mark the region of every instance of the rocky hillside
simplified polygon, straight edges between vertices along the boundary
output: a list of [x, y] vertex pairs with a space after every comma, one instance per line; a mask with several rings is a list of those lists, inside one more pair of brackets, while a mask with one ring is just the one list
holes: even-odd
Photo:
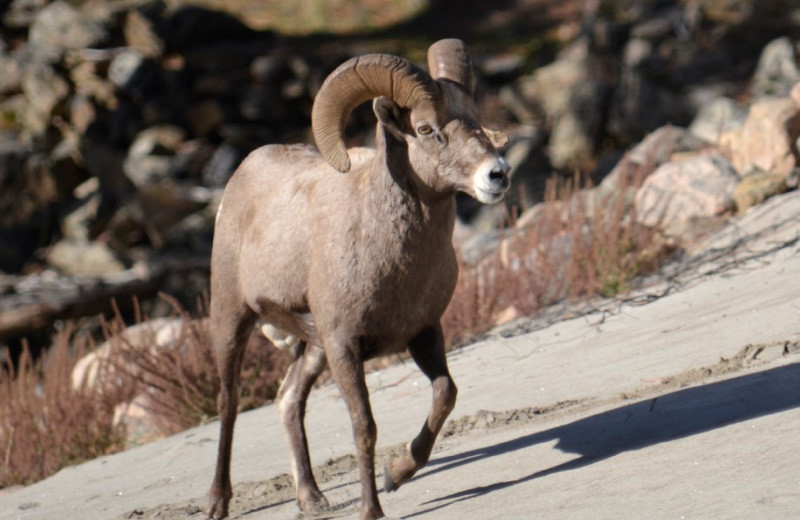
[[[645, 183], [624, 193], [635, 203], [637, 219], [679, 238], [701, 223], [725, 217], [797, 185], [797, 140], [800, 130], [799, 8], [786, 1], [682, 0], [559, 2], [527, 0], [489, 6], [468, 3], [457, 13], [444, 2], [433, 1], [412, 20], [363, 35], [290, 37], [253, 29], [233, 15], [193, 5], [146, 1], [68, 3], [62, 0], [4, 0], [0, 7], [0, 272], [0, 343], [12, 344], [21, 336], [46, 331], [58, 319], [96, 314], [114, 297], [124, 304], [133, 296], [142, 297], [147, 311], [158, 316], [159, 308], [147, 299], [161, 289], [189, 304], [206, 289], [208, 260], [216, 203], [230, 174], [249, 151], [264, 143], [308, 141], [311, 102], [326, 73], [351, 55], [375, 51], [393, 52], [420, 61], [422, 50], [437, 36], [464, 36], [475, 53], [481, 107], [487, 121], [504, 124], [513, 138], [506, 153], [514, 167], [515, 194], [508, 203], [534, 207], [517, 222], [520, 229], [535, 219], [545, 180], [554, 172], [570, 175], [577, 170], [602, 182], [593, 193], [618, 193], [620, 175]], [[479, 209], [466, 198], [460, 208], [465, 255], [477, 262], [486, 248], [483, 232], [491, 232], [506, 214], [504, 209]], [[354, 143], [369, 143], [372, 121], [367, 107], [355, 113], [348, 130]]]

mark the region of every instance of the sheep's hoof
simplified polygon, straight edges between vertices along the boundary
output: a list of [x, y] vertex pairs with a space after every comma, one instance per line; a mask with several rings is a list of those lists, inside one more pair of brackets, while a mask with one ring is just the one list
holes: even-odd
[[304, 515], [313, 516], [328, 512], [331, 510], [331, 506], [325, 496], [318, 492], [303, 500], [299, 500], [300, 508]]
[[212, 496], [210, 500], [209, 506], [206, 512], [208, 519], [215, 520], [220, 520], [228, 516], [228, 500], [224, 497], [214, 497]]
[[391, 470], [389, 462], [387, 462], [384, 467], [384, 490], [387, 494], [395, 491], [399, 488], [399, 484], [395, 483], [391, 473]]

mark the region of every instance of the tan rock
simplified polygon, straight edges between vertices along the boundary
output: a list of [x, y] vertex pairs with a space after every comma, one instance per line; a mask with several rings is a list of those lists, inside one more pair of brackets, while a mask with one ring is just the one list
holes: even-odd
[[739, 178], [729, 163], [720, 155], [706, 155], [678, 162], [664, 164], [648, 177], [636, 195], [635, 202], [637, 220], [644, 225], [661, 228], [668, 236], [681, 236], [695, 220], [719, 216], [734, 207], [733, 194]]
[[741, 175], [755, 169], [772, 172], [786, 178], [797, 164], [797, 158], [792, 149], [794, 143], [800, 135], [800, 106], [791, 98], [772, 98], [760, 100], [751, 106], [745, 124], [740, 128], [724, 134], [720, 137], [720, 147], [729, 154], [732, 165]]
[[736, 203], [737, 211], [741, 213], [754, 206], [759, 204], [770, 197], [787, 191], [787, 186], [784, 177], [775, 173], [755, 170], [744, 177], [736, 187], [734, 194], [734, 198]]

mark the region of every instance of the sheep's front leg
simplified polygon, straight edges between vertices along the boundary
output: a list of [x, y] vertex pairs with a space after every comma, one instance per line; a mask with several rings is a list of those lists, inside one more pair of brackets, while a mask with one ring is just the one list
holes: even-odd
[[377, 436], [377, 428], [371, 410], [367, 386], [365, 380], [362, 354], [361, 354], [357, 340], [349, 342], [329, 342], [324, 345], [331, 372], [346, 403], [351, 420], [357, 454], [362, 493], [360, 520], [375, 520], [384, 516], [377, 494], [374, 465], [374, 455]]
[[391, 459], [384, 469], [384, 490], [390, 493], [406, 482], [420, 469], [426, 464], [430, 456], [435, 440], [456, 402], [457, 389], [448, 371], [441, 326], [438, 325], [425, 329], [409, 342], [409, 351], [417, 365], [431, 381], [433, 389], [433, 404], [426, 421], [417, 437], [406, 446], [404, 453]]
[[311, 345], [307, 346], [304, 341], [298, 349], [299, 353], [290, 367], [278, 392], [277, 403], [291, 453], [293, 475], [295, 482], [296, 496], [300, 509], [305, 513], [316, 513], [329, 509], [328, 501], [320, 491], [313, 475], [308, 451], [304, 420], [306, 401], [315, 381], [325, 368], [326, 362], [323, 350], [319, 347]]

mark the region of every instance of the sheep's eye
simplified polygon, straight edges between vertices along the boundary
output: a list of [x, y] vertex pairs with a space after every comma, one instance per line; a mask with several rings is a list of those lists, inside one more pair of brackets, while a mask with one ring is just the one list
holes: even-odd
[[417, 130], [420, 135], [429, 135], [433, 132], [433, 128], [429, 125], [421, 125]]

